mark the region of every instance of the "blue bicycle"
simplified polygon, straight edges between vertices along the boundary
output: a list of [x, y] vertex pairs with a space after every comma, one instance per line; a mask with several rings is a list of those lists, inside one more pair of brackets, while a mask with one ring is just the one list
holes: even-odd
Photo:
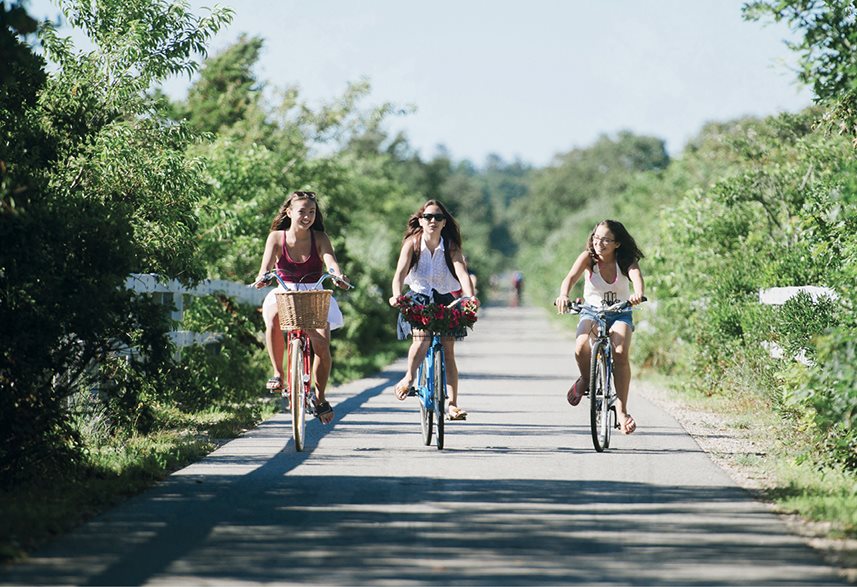
[[[415, 387], [411, 388], [409, 395], [417, 396], [419, 401], [423, 441], [426, 446], [430, 445], [434, 433], [437, 449], [441, 450], [444, 446], [444, 427], [447, 395], [445, 354], [443, 349], [442, 338], [450, 334], [431, 331], [420, 331], [416, 336], [431, 336], [431, 341], [425, 357], [419, 367]], [[445, 308], [451, 308], [471, 298], [462, 297], [455, 300]]]
[[426, 446], [431, 444], [433, 429], [433, 420], [436, 427], [436, 444], [439, 451], [444, 447], [444, 424], [446, 397], [446, 367], [441, 335], [433, 331], [430, 345], [425, 358], [419, 368], [415, 393], [419, 400], [423, 441]]

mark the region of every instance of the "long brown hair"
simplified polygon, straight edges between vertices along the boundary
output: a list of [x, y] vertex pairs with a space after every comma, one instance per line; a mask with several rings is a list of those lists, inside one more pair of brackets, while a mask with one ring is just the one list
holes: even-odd
[[621, 222], [608, 219], [599, 223], [594, 227], [589, 236], [587, 242], [586, 249], [590, 257], [590, 271], [595, 265], [598, 258], [593, 245], [593, 237], [596, 231], [599, 226], [605, 226], [613, 234], [618, 246], [615, 253], [618, 265], [622, 273], [627, 277], [629, 272], [630, 266], [644, 257], [644, 255], [637, 245], [634, 239]]
[[451, 257], [451, 253], [455, 250], [462, 250], [462, 241], [458, 224], [454, 218], [440, 201], [432, 199], [427, 201], [414, 213], [409, 217], [403, 239], [403, 244], [412, 238], [414, 243], [414, 254], [412, 255], [410, 267], [414, 267], [419, 260], [420, 252], [419, 240], [422, 236], [423, 231], [420, 221], [421, 216], [429, 206], [436, 206], [441, 210], [446, 220], [441, 231], [441, 237], [443, 242], [446, 265], [454, 277], [455, 272]]
[[288, 230], [291, 225], [291, 219], [287, 214], [287, 210], [291, 208], [293, 202], [300, 200], [310, 200], [316, 205], [316, 214], [315, 219], [310, 229], [324, 232], [323, 215], [315, 192], [307, 191], [296, 191], [291, 193], [282, 205], [274, 219], [271, 226], [271, 231], [280, 230]]

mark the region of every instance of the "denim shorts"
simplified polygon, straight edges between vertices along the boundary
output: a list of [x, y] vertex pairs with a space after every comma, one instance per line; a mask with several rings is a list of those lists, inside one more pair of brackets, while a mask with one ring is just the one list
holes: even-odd
[[[608, 332], [615, 322], [622, 322], [628, 324], [633, 332], [634, 328], [632, 312], [629, 308], [628, 310], [607, 312], [606, 317]], [[579, 315], [581, 321], [586, 320], [590, 320], [597, 324], [597, 314], [588, 308], [582, 308]]]

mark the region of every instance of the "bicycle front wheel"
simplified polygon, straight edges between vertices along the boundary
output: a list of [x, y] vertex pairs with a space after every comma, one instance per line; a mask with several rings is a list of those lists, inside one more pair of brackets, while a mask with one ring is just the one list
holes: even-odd
[[608, 401], [609, 395], [609, 378], [607, 356], [607, 343], [603, 341], [597, 341], [592, 350], [590, 370], [590, 383], [589, 387], [590, 399], [590, 415], [591, 433], [594, 447], [597, 452], [602, 452], [609, 446], [610, 430], [610, 422]]
[[446, 391], [445, 386], [445, 365], [444, 354], [442, 348], [438, 348], [434, 354], [434, 371], [433, 375], [434, 409], [437, 430], [436, 437], [436, 444], [439, 451], [444, 448], [444, 428]]
[[433, 410], [426, 407], [427, 399], [430, 395], [427, 383], [428, 361], [426, 360], [421, 367], [419, 371], [418, 382], [418, 398], [420, 410], [421, 422], [421, 427], [423, 442], [427, 446], [431, 444], [433, 429]]
[[305, 443], [306, 417], [306, 404], [304, 390], [304, 358], [303, 345], [300, 340], [296, 339], [289, 344], [289, 380], [293, 435], [296, 451], [302, 451]]

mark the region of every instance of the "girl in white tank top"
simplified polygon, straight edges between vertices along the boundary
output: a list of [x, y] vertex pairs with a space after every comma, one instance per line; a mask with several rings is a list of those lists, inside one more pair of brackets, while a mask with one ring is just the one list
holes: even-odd
[[[637, 262], [644, 256], [621, 222], [606, 220], [597, 225], [588, 238], [585, 250], [578, 256], [562, 283], [555, 303], [560, 313], [568, 307], [571, 288], [584, 276], [584, 299], [587, 304], [601, 308], [603, 302], [610, 306], [615, 302], [628, 301], [634, 306], [644, 300], [645, 291], [643, 277]], [[618, 420], [623, 433], [630, 434], [636, 429], [636, 422], [627, 409], [631, 373], [629, 357], [633, 328], [631, 312], [610, 312], [607, 320], [613, 347], [614, 378], [618, 400], [616, 404]], [[590, 343], [596, 323], [593, 314], [584, 310], [581, 314], [576, 336], [575, 357], [581, 375], [567, 392], [567, 400], [573, 406], [577, 405], [588, 387], [591, 353]]]

